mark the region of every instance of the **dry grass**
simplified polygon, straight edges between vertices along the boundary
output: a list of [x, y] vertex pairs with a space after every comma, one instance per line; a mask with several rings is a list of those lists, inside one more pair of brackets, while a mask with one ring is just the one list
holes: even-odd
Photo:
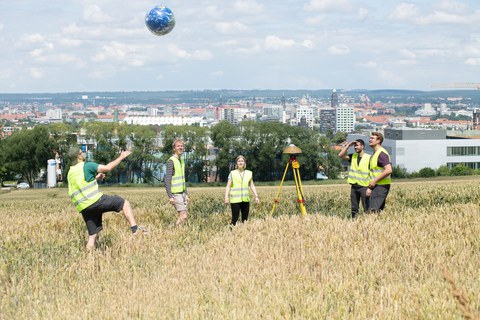
[[[22, 190], [0, 195], [0, 319], [124, 319], [128, 318], [159, 319], [462, 319], [467, 309], [473, 320], [480, 312], [480, 222], [479, 215], [480, 193], [479, 180], [430, 185], [409, 183], [394, 185], [389, 197], [387, 210], [379, 215], [361, 216], [355, 221], [345, 218], [349, 213], [349, 186], [305, 186], [308, 215], [304, 218], [299, 216], [292, 187], [283, 188], [274, 218], [269, 215], [277, 187], [259, 187], [262, 203], [251, 208], [251, 220], [234, 228], [229, 228], [230, 212], [223, 204], [223, 188], [190, 189], [192, 204], [188, 223], [180, 228], [167, 227], [177, 218], [162, 189], [111, 188], [103, 191], [123, 195], [133, 204], [138, 222], [149, 227], [149, 235], [133, 237], [121, 215], [107, 214], [97, 250], [91, 253], [84, 252], [86, 233], [83, 221], [67, 199], [66, 190]], [[463, 308], [452, 293], [452, 284], [462, 289]], [[445, 280], [443, 270], [448, 270], [453, 283]]]

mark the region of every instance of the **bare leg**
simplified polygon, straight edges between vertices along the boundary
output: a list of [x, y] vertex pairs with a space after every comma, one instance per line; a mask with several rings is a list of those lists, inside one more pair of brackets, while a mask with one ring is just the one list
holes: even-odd
[[95, 235], [90, 235], [88, 239], [86, 247], [87, 251], [90, 251], [94, 249], [95, 248], [95, 244], [97, 237], [98, 234], [93, 234]]
[[181, 211], [180, 210], [178, 219], [175, 225], [178, 226], [182, 224], [187, 218], [187, 211]]
[[133, 213], [133, 210], [130, 204], [127, 200], [125, 200], [123, 208], [123, 213], [128, 222], [129, 222], [130, 226], [135, 226], [136, 224]]

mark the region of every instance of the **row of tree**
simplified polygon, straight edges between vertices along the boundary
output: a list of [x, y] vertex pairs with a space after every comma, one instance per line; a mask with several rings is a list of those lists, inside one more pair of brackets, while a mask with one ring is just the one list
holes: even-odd
[[[94, 162], [107, 163], [117, 157], [120, 151], [130, 148], [133, 154], [107, 177], [107, 181], [113, 183], [124, 181], [135, 183], [151, 183], [162, 179], [158, 176], [173, 150], [172, 143], [177, 137], [185, 141], [185, 156], [187, 173], [190, 181], [205, 182], [214, 170], [219, 181], [226, 181], [230, 170], [234, 168], [236, 157], [241, 154], [247, 158], [247, 167], [253, 170], [255, 180], [262, 181], [278, 180], [282, 177], [289, 155], [283, 154], [283, 148], [292, 143], [302, 149], [302, 153], [297, 156], [301, 166], [300, 172], [304, 180], [314, 179], [319, 168], [332, 178], [337, 177], [342, 169], [337, 153], [331, 148], [332, 140], [340, 141], [345, 139], [345, 135], [341, 135], [327, 137], [317, 132], [301, 127], [294, 127], [275, 122], [264, 123], [245, 121], [237, 126], [222, 121], [211, 128], [195, 126], [144, 126], [113, 123], [89, 122], [81, 125], [58, 123], [47, 125], [39, 125], [30, 130], [17, 131], [12, 136], [0, 141], [0, 179], [7, 180], [24, 179], [32, 185], [42, 169], [46, 168], [47, 160], [53, 158], [57, 152], [63, 160], [63, 167], [67, 173], [70, 164], [66, 156], [70, 147], [80, 144], [93, 144], [92, 154]], [[85, 140], [79, 142], [78, 137]]]

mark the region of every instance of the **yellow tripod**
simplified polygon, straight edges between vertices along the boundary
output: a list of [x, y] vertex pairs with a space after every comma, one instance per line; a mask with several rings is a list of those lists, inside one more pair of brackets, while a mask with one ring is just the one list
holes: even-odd
[[285, 148], [284, 147], [283, 153], [289, 154], [290, 156], [285, 169], [278, 191], [274, 200], [274, 204], [271, 213], [272, 216], [276, 207], [279, 202], [278, 198], [289, 166], [291, 164], [293, 171], [297, 195], [297, 202], [299, 203], [301, 215], [305, 216], [307, 212], [304, 204], [305, 202], [299, 168], [300, 168], [300, 165], [296, 158], [296, 154], [302, 153], [301, 149], [292, 144]]

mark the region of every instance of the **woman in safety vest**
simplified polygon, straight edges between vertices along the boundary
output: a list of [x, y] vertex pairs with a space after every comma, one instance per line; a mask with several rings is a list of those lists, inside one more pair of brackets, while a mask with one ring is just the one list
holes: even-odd
[[236, 158], [236, 167], [237, 169], [230, 172], [225, 192], [225, 204], [230, 204], [232, 212], [232, 218], [231, 225], [236, 225], [241, 210], [242, 223], [248, 219], [250, 199], [249, 192], [250, 187], [255, 196], [255, 201], [258, 205], [259, 201], [258, 194], [254, 185], [252, 175], [252, 171], [246, 169], [246, 160], [244, 156], [240, 155]]

